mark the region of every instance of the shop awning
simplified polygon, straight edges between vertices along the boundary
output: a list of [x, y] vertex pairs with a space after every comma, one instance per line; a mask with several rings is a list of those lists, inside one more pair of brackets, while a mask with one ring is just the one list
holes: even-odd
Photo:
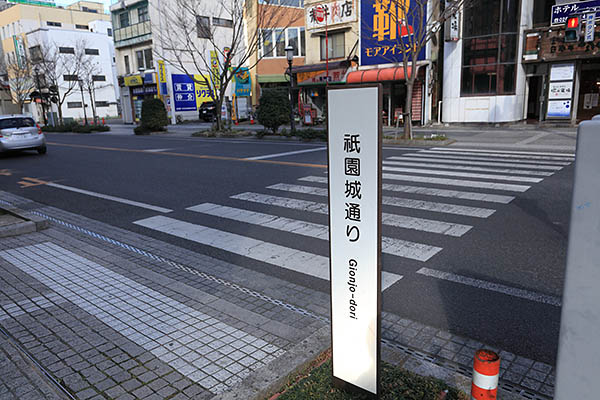
[[[371, 82], [394, 81], [400, 81], [405, 79], [404, 67], [395, 67], [391, 68], [361, 70], [348, 73], [346, 83], [364, 83]], [[411, 70], [411, 66], [408, 69], [410, 76]]]
[[280, 83], [289, 82], [289, 79], [286, 78], [285, 75], [281, 74], [264, 74], [260, 75], [257, 75], [257, 81], [260, 83]]
[[297, 66], [293, 65], [292, 72], [295, 73], [302, 73], [318, 71], [324, 71], [328, 68], [330, 70], [336, 69], [347, 68], [350, 66], [350, 60], [343, 60], [341, 61], [333, 61], [328, 64], [324, 63], [316, 64], [309, 64]]

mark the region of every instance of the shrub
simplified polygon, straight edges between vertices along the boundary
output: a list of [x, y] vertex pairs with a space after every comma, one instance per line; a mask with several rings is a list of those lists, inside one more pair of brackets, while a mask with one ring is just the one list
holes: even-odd
[[137, 135], [149, 135], [151, 131], [145, 127], [141, 125], [134, 128], [134, 134]]
[[328, 130], [322, 129], [306, 128], [308, 129], [301, 129], [296, 131], [296, 135], [302, 139], [305, 140], [314, 140], [314, 139], [318, 140], [327, 141], [328, 138], [327, 131]]
[[78, 124], [74, 122], [68, 122], [64, 124], [52, 126], [53, 125], [46, 125], [42, 127], [42, 131], [47, 132], [72, 132], [73, 130]]
[[145, 99], [142, 104], [141, 119], [141, 126], [150, 131], [162, 131], [167, 124], [169, 123], [166, 111], [163, 102], [159, 99]]
[[257, 110], [257, 118], [260, 124], [271, 130], [276, 135], [279, 126], [290, 122], [290, 103], [288, 93], [286, 89], [278, 88], [267, 88], [269, 89], [264, 89], [260, 98], [260, 103]]
[[79, 133], [91, 133], [92, 131], [92, 126], [88, 125], [77, 125], [73, 126], [72, 132]]

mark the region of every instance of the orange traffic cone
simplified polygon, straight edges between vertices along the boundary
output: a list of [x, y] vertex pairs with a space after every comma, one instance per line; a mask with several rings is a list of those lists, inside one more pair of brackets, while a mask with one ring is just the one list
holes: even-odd
[[252, 114], [250, 114], [250, 124], [253, 125], [255, 124], [255, 122]]

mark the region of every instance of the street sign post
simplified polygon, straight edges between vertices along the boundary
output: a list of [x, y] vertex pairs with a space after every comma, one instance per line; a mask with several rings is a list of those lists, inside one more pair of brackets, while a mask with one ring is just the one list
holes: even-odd
[[600, 306], [600, 213], [600, 159], [597, 154], [600, 150], [600, 120], [582, 122], [578, 129], [574, 187], [571, 209], [571, 214], [565, 283], [563, 291], [563, 300], [557, 364], [555, 399], [560, 400], [585, 399], [598, 399], [598, 377], [600, 373]]
[[360, 86], [349, 86], [328, 89], [328, 123], [330, 270], [331, 300], [331, 333], [332, 337], [333, 379], [336, 386], [378, 396], [379, 387], [381, 281], [381, 146], [382, 140], [381, 121], [382, 93], [381, 85]]

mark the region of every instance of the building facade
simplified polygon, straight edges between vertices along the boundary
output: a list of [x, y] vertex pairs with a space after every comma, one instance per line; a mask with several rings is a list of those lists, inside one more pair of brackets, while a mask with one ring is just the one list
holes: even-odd
[[[70, 81], [81, 78], [61, 75], [58, 80], [59, 93], [69, 92], [60, 108], [65, 119], [83, 119], [85, 114], [91, 118], [93, 107], [99, 117], [112, 117], [118, 115], [116, 83], [114, 59], [114, 48], [112, 40], [112, 28], [109, 15], [104, 14], [103, 3], [84, 1], [75, 3], [64, 8], [56, 6], [51, 2], [36, 2], [32, 4], [24, 1], [17, 3], [5, 3], [0, 12], [0, 37], [2, 41], [3, 59], [5, 64], [30, 62], [31, 70], [38, 61], [32, 51], [38, 50], [38, 58], [40, 48], [56, 51], [62, 61], [74, 56], [76, 47], [85, 46], [81, 50], [94, 66], [94, 93], [91, 97], [87, 91], [82, 94], [78, 87], [73, 91]], [[26, 104], [23, 111], [34, 115], [36, 119], [42, 121], [41, 108], [32, 104]], [[57, 103], [47, 104], [46, 112], [58, 114]], [[42, 86], [46, 86], [43, 74], [37, 77]], [[30, 79], [35, 79], [33, 70]], [[8, 82], [12, 78], [7, 76]]]
[[[142, 101], [146, 98], [161, 98], [165, 104], [172, 123], [183, 120], [199, 119], [198, 110], [202, 103], [212, 100], [209, 91], [218, 86], [213, 69], [220, 70], [232, 36], [233, 19], [215, 0], [195, 4], [199, 7], [188, 14], [190, 30], [185, 33], [180, 32], [185, 28], [173, 22], [178, 7], [185, 7], [176, 2], [170, 3], [169, 13], [164, 10], [165, 2], [160, 0], [126, 0], [114, 4], [110, 7], [114, 29], [114, 39], [123, 118], [125, 123], [136, 123], [140, 119]], [[176, 46], [187, 47], [178, 41], [191, 40], [191, 47], [198, 50], [193, 57], [189, 51], [172, 51]], [[233, 85], [230, 83], [225, 94], [227, 105], [233, 100]], [[210, 83], [211, 89], [201, 82], [205, 80]]]

